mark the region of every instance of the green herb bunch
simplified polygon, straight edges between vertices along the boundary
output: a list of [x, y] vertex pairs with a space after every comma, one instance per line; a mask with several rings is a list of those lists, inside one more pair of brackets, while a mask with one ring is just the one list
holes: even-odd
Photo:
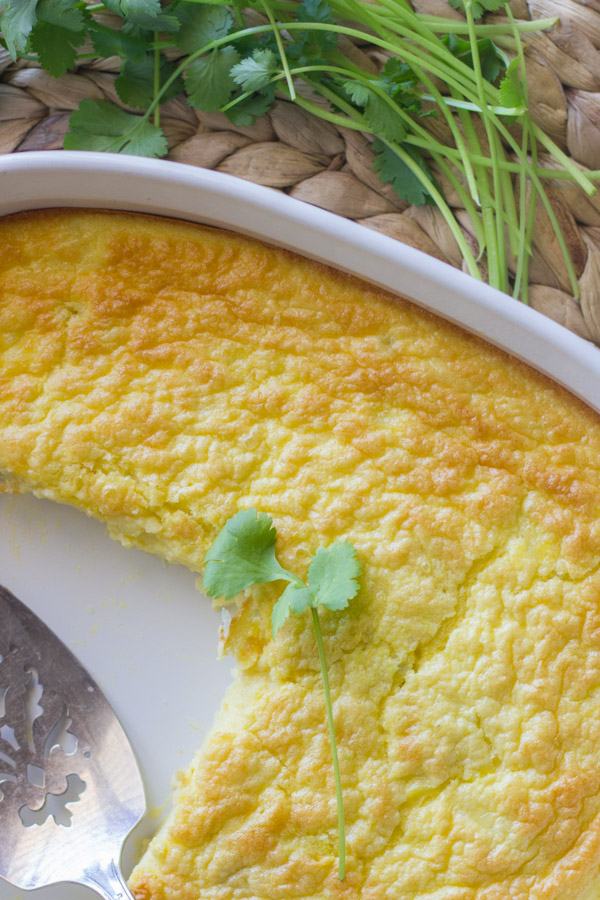
[[354, 548], [349, 542], [335, 542], [331, 546], [317, 550], [309, 566], [306, 583], [280, 565], [275, 554], [276, 532], [270, 517], [251, 508], [239, 512], [226, 522], [206, 555], [203, 588], [209, 596], [229, 600], [253, 585], [279, 581], [289, 582], [272, 611], [271, 621], [274, 638], [291, 613], [301, 615], [310, 610], [319, 656], [335, 780], [338, 817], [338, 874], [341, 881], [345, 874], [345, 834], [342, 790], [328, 674], [321, 627], [318, 612], [319, 607], [332, 611], [344, 610], [359, 590], [358, 580], [362, 570]]
[[[114, 86], [122, 103], [140, 113], [129, 112], [108, 101], [84, 100], [72, 114], [64, 148], [164, 156], [168, 146], [160, 125], [160, 103], [184, 91], [191, 105], [207, 112], [222, 110], [234, 124], [248, 125], [268, 111], [277, 93], [323, 120], [373, 136], [374, 167], [382, 181], [391, 184], [399, 197], [413, 204], [436, 203], [461, 249], [467, 270], [478, 279], [487, 273], [490, 284], [527, 301], [528, 271], [536, 205], [540, 202], [550, 218], [569, 273], [573, 295], [578, 297], [578, 284], [570, 255], [544, 186], [545, 179], [568, 178], [592, 195], [597, 172], [584, 174], [533, 120], [529, 112], [523, 33], [553, 27], [555, 18], [518, 23], [504, 0], [448, 0], [464, 13], [464, 21], [417, 14], [405, 0], [245, 0], [244, 6], [231, 0], [108, 0], [94, 5], [77, 0], [0, 0], [2, 41], [12, 56], [36, 59], [52, 76], [60, 76], [88, 56], [119, 56], [123, 62]], [[378, 75], [361, 69], [343, 51], [340, 35], [357, 41], [366, 49], [377, 53], [382, 65]], [[475, 249], [463, 232], [432, 172], [432, 164], [458, 197], [469, 218]], [[538, 164], [538, 146], [555, 158], [560, 168], [545, 169]], [[484, 12], [503, 12], [506, 21], [479, 23]], [[445, 129], [427, 127], [433, 115]], [[509, 262], [514, 266], [514, 279], [509, 279]], [[93, 51], [80, 51], [89, 40]]]

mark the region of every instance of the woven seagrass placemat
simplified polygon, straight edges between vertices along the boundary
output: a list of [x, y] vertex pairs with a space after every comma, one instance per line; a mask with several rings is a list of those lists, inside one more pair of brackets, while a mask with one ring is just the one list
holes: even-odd
[[[432, 206], [410, 207], [377, 177], [372, 167], [373, 153], [368, 139], [357, 132], [339, 128], [315, 118], [290, 102], [278, 99], [269, 114], [258, 120], [253, 127], [233, 126], [222, 113], [207, 114], [191, 108], [183, 96], [168, 101], [161, 107], [161, 123], [169, 143], [169, 160], [214, 169], [279, 190], [377, 230], [459, 267], [462, 259], [456, 241], [438, 210]], [[518, 19], [558, 16], [561, 23], [549, 32], [528, 34], [526, 55], [530, 105], [534, 120], [584, 169], [600, 169], [600, 0], [513, 0], [511, 8]], [[580, 300], [573, 299], [565, 266], [547, 215], [541, 208], [536, 211], [529, 293], [531, 305], [580, 335], [600, 345], [600, 193], [588, 198], [575, 184], [558, 180], [548, 183], [548, 192], [572, 257], [580, 287]], [[120, 66], [120, 59], [85, 59], [75, 72], [56, 80], [31, 61], [12, 62], [7, 52], [0, 48], [0, 153], [61, 149], [71, 111], [85, 98], [109, 99], [126, 109], [113, 85]], [[443, 0], [412, 0], [417, 11], [434, 15], [459, 15]], [[361, 65], [376, 72], [377, 61], [359, 47], [343, 47]], [[471, 241], [468, 218], [460, 208], [458, 197], [447, 196], [466, 235]]]

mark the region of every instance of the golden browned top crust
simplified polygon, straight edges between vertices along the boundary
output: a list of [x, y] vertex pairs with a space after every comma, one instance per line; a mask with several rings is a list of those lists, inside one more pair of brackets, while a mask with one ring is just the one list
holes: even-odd
[[240, 508], [255, 507], [272, 515], [278, 530], [282, 563], [302, 575], [315, 548], [340, 538], [353, 541], [364, 567], [360, 593], [347, 612], [322, 615], [334, 703], [347, 825], [348, 866], [345, 882], [337, 881], [335, 795], [316, 651], [308, 623], [295, 618], [271, 641], [268, 622], [277, 587], [248, 591], [233, 620], [226, 647], [237, 655], [240, 673], [200, 754], [180, 780], [174, 811], [133, 874], [132, 886], [138, 900], [410, 900], [593, 900], [600, 887], [600, 422], [593, 413], [526, 367], [412, 305], [298, 257], [234, 235], [178, 222], [124, 214], [54, 211], [9, 218], [0, 223], [0, 467], [8, 486], [69, 503], [105, 521], [112, 536], [200, 571], [203, 555], [225, 520]]

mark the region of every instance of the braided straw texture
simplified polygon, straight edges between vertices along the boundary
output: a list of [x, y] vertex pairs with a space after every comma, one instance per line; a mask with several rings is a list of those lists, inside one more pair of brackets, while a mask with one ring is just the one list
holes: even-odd
[[[355, 131], [337, 128], [313, 117], [286, 100], [277, 100], [271, 112], [251, 127], [234, 127], [222, 113], [204, 113], [190, 107], [183, 96], [161, 106], [161, 122], [169, 144], [169, 160], [217, 170], [282, 191], [296, 198], [357, 221], [460, 268], [462, 259], [456, 242], [439, 211], [433, 206], [411, 207], [379, 180], [372, 168], [373, 153], [368, 139]], [[557, 16], [561, 23], [549, 32], [525, 35], [529, 96], [533, 119], [584, 169], [600, 169], [600, 0], [512, 0], [511, 9], [520, 20]], [[569, 181], [547, 181], [548, 192], [571, 254], [580, 286], [580, 301], [573, 299], [566, 269], [546, 212], [537, 204], [530, 275], [530, 305], [600, 347], [600, 192], [590, 198]], [[34, 63], [21, 60], [13, 64], [7, 52], [0, 48], [0, 153], [61, 149], [71, 111], [85, 98], [109, 99], [126, 109], [113, 87], [120, 59], [85, 59], [75, 72], [55, 80]], [[382, 59], [342, 37], [343, 50], [364, 68], [376, 72]], [[413, 5], [420, 13], [461, 17], [443, 0], [413, 0]], [[475, 245], [467, 217], [452, 189], [436, 174], [468, 240]], [[542, 156], [539, 162], [548, 167], [556, 164]], [[261, 18], [248, 10], [247, 21]], [[80, 53], [90, 52], [92, 47], [82, 47]], [[499, 20], [490, 14], [486, 21]]]

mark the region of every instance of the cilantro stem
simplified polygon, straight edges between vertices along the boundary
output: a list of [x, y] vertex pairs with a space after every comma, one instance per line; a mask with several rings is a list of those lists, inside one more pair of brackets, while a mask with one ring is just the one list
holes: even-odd
[[240, 3], [235, 2], [232, 7], [233, 9], [235, 21], [239, 28], [245, 28], [245, 23], [241, 9]]
[[[521, 298], [524, 303], [528, 304], [529, 270], [529, 266], [531, 255], [531, 250], [532, 238], [535, 221], [536, 203], [537, 193], [532, 183], [529, 201], [527, 205], [527, 216], [526, 220], [523, 244], [523, 260], [521, 272], [521, 283], [517, 286], [519, 289], [519, 293], [514, 295]], [[531, 142], [532, 159], [535, 163], [537, 159], [537, 150], [535, 138]], [[525, 198], [527, 198], [526, 182], [525, 180], [523, 189]]]
[[487, 230], [489, 282], [496, 287], [506, 291], [507, 283], [504, 240], [504, 220], [498, 163], [498, 155], [503, 154], [503, 150], [489, 121], [484, 85], [472, 7], [472, 0], [465, 0], [465, 9], [471, 47], [471, 53], [477, 91], [481, 107], [481, 114], [489, 146], [492, 163], [492, 174], [493, 196], [489, 191], [487, 173], [483, 170], [483, 177], [485, 181], [485, 198], [488, 205], [483, 208], [484, 226]]
[[[484, 238], [483, 249], [487, 252], [488, 277], [491, 284], [498, 287], [498, 278], [496, 264], [496, 242], [495, 238], [493, 204], [489, 185], [488, 172], [484, 167], [477, 165], [476, 170], [477, 183], [481, 200], [481, 216]], [[479, 139], [469, 112], [460, 108], [459, 115], [470, 151], [481, 155], [481, 148]]]
[[292, 101], [296, 100], [296, 93], [289, 67], [287, 58], [279, 30], [278, 26], [273, 15], [272, 11], [265, 0], [261, 0], [261, 4], [271, 24], [279, 52], [282, 65], [285, 75], [290, 95]]
[[[481, 103], [475, 103], [440, 94], [445, 105], [451, 108], [461, 109], [482, 114], [482, 109]], [[501, 106], [494, 106], [486, 103], [487, 108], [499, 115], [509, 115], [507, 116], [521, 115], [525, 110], [521, 108], [509, 108]], [[422, 98], [428, 100], [436, 101], [436, 97], [423, 94]], [[416, 73], [416, 66], [413, 67]]]
[[449, 108], [450, 104], [447, 103], [435, 85], [419, 67], [415, 72], [432, 93], [434, 101], [441, 110], [453, 136], [463, 167], [465, 177], [475, 204], [480, 202], [478, 189], [472, 164], [472, 160], [468, 151], [463, 137]]
[[[161, 51], [155, 45], [154, 54], [153, 81], [153, 98], [156, 99], [160, 90], [160, 73]], [[153, 122], [156, 128], [160, 127], [160, 109], [158, 103], [154, 107]], [[159, 38], [159, 34], [156, 30], [154, 33], [154, 41], [158, 42]]]
[[531, 178], [548, 216], [559, 245], [564, 260], [568, 275], [572, 292], [575, 299], [579, 299], [580, 294], [579, 285], [571, 257], [558, 221], [547, 194], [540, 183], [534, 171], [531, 171]]
[[[466, 22], [452, 21], [445, 18], [428, 15], [417, 15], [423, 23], [427, 24], [432, 31], [444, 34], [468, 34], [469, 29]], [[516, 31], [520, 33], [535, 32], [552, 28], [560, 21], [557, 17], [515, 22]], [[505, 36], [507, 27], [503, 24], [498, 25], [490, 24], [480, 24], [475, 26], [476, 37], [488, 37]]]
[[[529, 250], [532, 230], [535, 213], [535, 192], [532, 186], [528, 205], [527, 201], [527, 181], [525, 167], [521, 166], [519, 174], [519, 197], [520, 233], [517, 254], [515, 275], [513, 287], [513, 295], [517, 297], [521, 295], [523, 302], [527, 302], [528, 286]], [[518, 51], [519, 69], [524, 99], [527, 106], [528, 96], [524, 56], [519, 34], [515, 29], [516, 24], [510, 7], [506, 7]], [[522, 154], [526, 157], [530, 139], [529, 116], [525, 116], [521, 124], [522, 128]], [[532, 143], [532, 161], [536, 162], [535, 145], [535, 139]]]
[[338, 824], [338, 877], [341, 882], [345, 876], [345, 857], [346, 853], [345, 828], [342, 788], [336, 739], [327, 666], [319, 617], [316, 608], [311, 607], [311, 613], [318, 650], [326, 705], [328, 727], [333, 764], [336, 792]]
[[564, 168], [575, 182], [590, 196], [596, 192], [596, 189], [589, 180], [590, 173], [585, 173], [579, 170], [571, 158], [567, 156], [543, 130], [533, 122], [531, 124], [533, 135]]
[[485, 242], [484, 231], [472, 196], [467, 192], [446, 161], [443, 155], [431, 148], [430, 151], [434, 160], [449, 182], [458, 195], [463, 205], [469, 216], [475, 236], [481, 249]]
[[[519, 296], [526, 287], [528, 264], [528, 244], [526, 238], [529, 220], [533, 219], [535, 208], [535, 194], [532, 189], [528, 209], [527, 198], [527, 186], [526, 171], [522, 168], [519, 178], [520, 236], [516, 263], [516, 267], [513, 290], [514, 296]], [[524, 152], [526, 152], [529, 140], [529, 128], [526, 121], [523, 125], [522, 144]]]
[[505, 210], [505, 219], [508, 230], [508, 234], [510, 251], [513, 255], [518, 252], [519, 238], [519, 217], [517, 211], [515, 199], [513, 182], [509, 171], [503, 164], [505, 157], [504, 150], [496, 132], [495, 135], [495, 141], [502, 149], [498, 165], [500, 176], [500, 183]]
[[[523, 155], [522, 150], [503, 123], [490, 112], [490, 116], [499, 132], [506, 142], [519, 158], [524, 169], [528, 174], [543, 204], [558, 242], [565, 264], [574, 298], [579, 299], [579, 285], [570, 255], [561, 229], [546, 192], [540, 181], [533, 159], [538, 159], [532, 155], [532, 163]], [[535, 137], [537, 133], [531, 123], [532, 131]], [[536, 142], [532, 141], [532, 150]]]

